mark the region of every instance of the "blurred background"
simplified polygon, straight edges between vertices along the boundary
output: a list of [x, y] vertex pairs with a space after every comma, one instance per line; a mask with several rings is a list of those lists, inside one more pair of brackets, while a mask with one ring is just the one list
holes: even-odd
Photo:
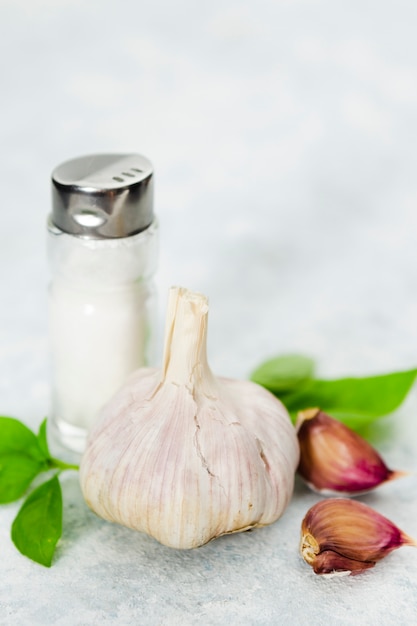
[[[0, 349], [2, 410], [33, 418], [48, 409], [46, 293], [49, 278], [46, 255], [46, 219], [50, 209], [50, 173], [56, 165], [70, 158], [94, 152], [140, 152], [153, 161], [156, 179], [156, 210], [162, 227], [159, 278], [161, 335], [168, 286], [179, 284], [208, 294], [211, 303], [209, 345], [212, 367], [219, 373], [245, 378], [261, 360], [278, 353], [293, 351], [315, 355], [325, 376], [412, 367], [417, 363], [416, 165], [417, 107], [416, 7], [412, 0], [353, 1], [323, 0], [214, 0], [208, 4], [189, 0], [146, 2], [95, 0], [0, 0], [0, 121], [2, 202], [0, 240]], [[27, 399], [15, 393], [30, 381]]]

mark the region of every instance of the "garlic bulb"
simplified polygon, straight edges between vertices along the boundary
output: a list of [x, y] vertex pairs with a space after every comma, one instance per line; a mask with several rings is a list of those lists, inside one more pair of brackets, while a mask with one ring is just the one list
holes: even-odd
[[103, 518], [149, 534], [163, 544], [175, 548], [191, 548], [200, 546], [218, 536], [272, 523], [279, 518], [290, 500], [299, 454], [298, 440], [286, 409], [271, 393], [252, 382], [215, 377], [208, 366], [206, 354], [208, 303], [204, 296], [176, 287], [171, 289], [168, 307], [163, 365], [162, 370], [143, 368], [134, 373], [124, 386], [106, 406], [91, 433], [80, 467], [80, 481], [84, 498], [93, 511]]

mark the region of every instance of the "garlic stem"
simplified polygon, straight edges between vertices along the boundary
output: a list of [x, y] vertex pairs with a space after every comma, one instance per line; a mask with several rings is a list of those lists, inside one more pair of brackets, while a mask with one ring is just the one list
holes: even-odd
[[197, 388], [205, 395], [211, 396], [216, 395], [216, 382], [208, 364], [206, 349], [208, 313], [208, 300], [204, 295], [179, 287], [171, 287], [169, 294], [162, 373], [163, 382], [172, 383], [178, 386], [185, 385], [193, 394]]

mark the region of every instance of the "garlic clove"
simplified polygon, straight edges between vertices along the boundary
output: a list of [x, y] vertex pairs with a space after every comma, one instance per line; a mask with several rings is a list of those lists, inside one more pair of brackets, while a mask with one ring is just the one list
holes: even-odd
[[331, 550], [327, 550], [320, 553], [315, 560], [313, 567], [314, 572], [319, 575], [324, 575], [329, 577], [338, 576], [356, 575], [375, 566], [375, 562], [359, 561], [345, 557]]
[[405, 472], [393, 471], [388, 468], [379, 454], [371, 445], [356, 433], [340, 422], [317, 408], [299, 412], [296, 427], [300, 448], [300, 462], [297, 471], [310, 488], [322, 494], [355, 495], [371, 490], [384, 483], [405, 476]]
[[273, 523], [281, 516], [291, 497], [299, 453], [297, 437], [286, 408], [269, 392], [252, 382], [215, 377], [209, 368], [206, 352], [208, 305], [206, 297], [181, 288], [171, 288], [168, 306], [163, 364], [161, 370], [143, 368], [135, 372], [103, 410], [99, 420], [91, 432], [80, 466], [80, 484], [86, 503], [101, 517], [148, 534], [167, 546], [186, 549], [200, 546], [221, 535]]
[[302, 521], [300, 551], [303, 558], [314, 570], [318, 574], [340, 575], [357, 574], [372, 567], [391, 552], [404, 545], [417, 546], [417, 542], [398, 528], [389, 520], [364, 504], [353, 500], [340, 498], [333, 498], [322, 501], [311, 507]]

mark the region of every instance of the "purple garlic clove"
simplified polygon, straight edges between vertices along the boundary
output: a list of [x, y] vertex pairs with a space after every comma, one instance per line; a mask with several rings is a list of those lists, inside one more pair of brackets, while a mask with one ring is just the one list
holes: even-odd
[[307, 563], [312, 566], [316, 574], [337, 575], [357, 574], [372, 567], [391, 552], [404, 545], [417, 546], [417, 542], [398, 528], [389, 520], [368, 506], [354, 500], [339, 498], [333, 498], [321, 501], [309, 509], [302, 522], [300, 551], [302, 556]]
[[376, 450], [365, 440], [345, 425], [318, 409], [309, 409], [299, 413], [296, 427], [300, 448], [300, 462], [297, 471], [307, 484], [314, 490], [322, 494], [349, 495], [357, 495], [373, 489], [386, 482], [401, 477], [407, 473], [390, 470]]

